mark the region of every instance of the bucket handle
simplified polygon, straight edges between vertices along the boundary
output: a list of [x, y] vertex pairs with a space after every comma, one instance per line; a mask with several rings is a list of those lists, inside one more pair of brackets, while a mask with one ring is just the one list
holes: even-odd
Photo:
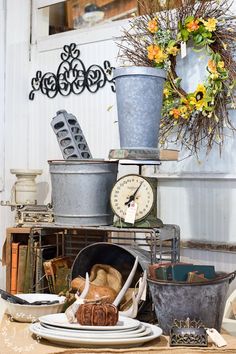
[[235, 279], [236, 275], [236, 270], [228, 274], [218, 277], [212, 281], [215, 282], [213, 281], [218, 282], [220, 280], [228, 279], [229, 280], [229, 284]]
[[229, 284], [235, 279], [236, 275], [236, 271], [232, 272], [228, 275], [229, 277]]

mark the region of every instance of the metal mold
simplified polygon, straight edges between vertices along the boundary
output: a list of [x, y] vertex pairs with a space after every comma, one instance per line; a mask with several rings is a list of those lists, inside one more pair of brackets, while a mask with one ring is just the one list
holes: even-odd
[[81, 128], [75, 116], [68, 114], [65, 110], [61, 110], [57, 112], [57, 116], [52, 119], [51, 125], [56, 135], [58, 143], [62, 153], [64, 160], [73, 159], [91, 159], [92, 155], [89, 148], [86, 140], [84, 136]]

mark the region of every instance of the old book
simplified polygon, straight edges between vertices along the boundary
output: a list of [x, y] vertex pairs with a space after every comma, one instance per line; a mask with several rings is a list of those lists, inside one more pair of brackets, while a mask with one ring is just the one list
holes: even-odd
[[11, 249], [11, 294], [16, 294], [17, 292], [17, 281], [18, 263], [19, 243], [19, 242], [12, 242]]
[[156, 271], [158, 268], [171, 265], [171, 262], [167, 262], [163, 263], [159, 263], [151, 264], [149, 266], [149, 272], [150, 278], [155, 279], [156, 279]]
[[[63, 267], [66, 270], [70, 269], [71, 263], [69, 258], [61, 256], [62, 257], [57, 257], [47, 261], [43, 263], [45, 274], [48, 281], [49, 289], [51, 293], [56, 293], [58, 289], [59, 280], [59, 276], [58, 271], [60, 270], [61, 275], [63, 273], [63, 278], [65, 272], [61, 272]], [[60, 287], [62, 287], [62, 284], [60, 284]], [[57, 280], [57, 285], [56, 283]]]
[[26, 263], [25, 274], [24, 289], [24, 293], [28, 293], [32, 291], [32, 285], [33, 271], [32, 258], [31, 241], [29, 238], [28, 243], [27, 252]]
[[51, 259], [55, 257], [57, 253], [57, 249], [56, 245], [44, 245], [40, 247], [37, 247], [36, 252], [36, 263], [35, 282], [35, 290], [36, 292], [40, 292], [45, 285], [44, 286], [44, 281], [43, 277], [44, 275], [43, 266], [43, 262], [47, 260]]
[[174, 160], [174, 161], [178, 160], [179, 155], [179, 151], [178, 150], [170, 149], [165, 149], [161, 150], [155, 149], [111, 149], [109, 153], [109, 158], [112, 159], [126, 159], [131, 160], [129, 159], [138, 160], [136, 159], [145, 160], [157, 160], [170, 161]]
[[26, 245], [19, 245], [19, 250], [18, 265], [17, 284], [17, 293], [24, 293], [24, 288], [25, 272], [26, 266], [27, 250], [28, 246]]
[[190, 272], [194, 272], [197, 274], [203, 274], [205, 278], [210, 279], [212, 279], [216, 277], [214, 266], [207, 265], [203, 265], [183, 264], [176, 264], [168, 267], [167, 272], [167, 278], [168, 280], [179, 281], [187, 281], [189, 271]]
[[198, 274], [194, 271], [195, 272], [190, 272], [188, 273], [187, 282], [191, 283], [196, 282], [203, 282], [209, 280], [205, 278], [204, 275], [205, 274]]

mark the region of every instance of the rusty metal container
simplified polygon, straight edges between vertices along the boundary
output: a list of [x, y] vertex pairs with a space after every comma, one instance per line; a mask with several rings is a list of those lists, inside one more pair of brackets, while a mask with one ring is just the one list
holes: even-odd
[[188, 318], [202, 321], [206, 327], [217, 329], [220, 333], [227, 294], [230, 282], [235, 278], [236, 272], [227, 274], [218, 274], [216, 279], [198, 283], [186, 283], [180, 282], [160, 281], [148, 279], [148, 282], [151, 295], [159, 325], [162, 329], [164, 334], [169, 335], [174, 320], [185, 320]]

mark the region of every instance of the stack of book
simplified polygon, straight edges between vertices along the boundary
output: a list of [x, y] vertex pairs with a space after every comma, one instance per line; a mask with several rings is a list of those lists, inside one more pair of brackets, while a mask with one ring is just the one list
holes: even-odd
[[211, 265], [198, 265], [183, 263], [172, 263], [168, 262], [166, 263], [161, 263], [153, 264], [149, 266], [149, 274], [151, 279], [158, 280], [163, 280], [181, 282], [203, 282], [212, 279], [216, 278], [215, 268]]
[[12, 242], [11, 247], [11, 281], [10, 290], [11, 294], [35, 292], [39, 292], [43, 289], [44, 285], [43, 276], [44, 278], [43, 263], [44, 261], [56, 256], [57, 249], [55, 245], [44, 245], [40, 247], [38, 242], [36, 240], [32, 245], [29, 239], [28, 244], [24, 244], [19, 242]]

